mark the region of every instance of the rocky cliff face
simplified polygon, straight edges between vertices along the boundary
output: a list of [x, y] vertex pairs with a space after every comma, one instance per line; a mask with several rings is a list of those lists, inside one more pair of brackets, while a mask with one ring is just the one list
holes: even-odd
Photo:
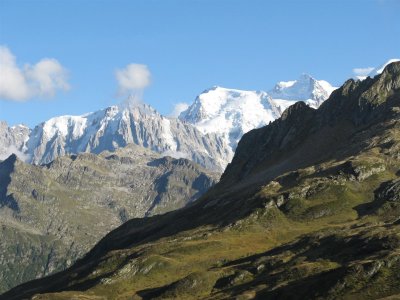
[[14, 154], [0, 164], [0, 241], [0, 290], [4, 290], [24, 281], [40, 277], [65, 268], [87, 251], [106, 233], [132, 218], [137, 218], [166, 212], [183, 207], [197, 199], [217, 181], [218, 175], [207, 171], [189, 160], [164, 157], [147, 149], [132, 144], [113, 153], [104, 152], [100, 155], [85, 153], [77, 155], [60, 157], [45, 166], [36, 166], [22, 162]]
[[110, 299], [127, 296], [145, 299], [164, 298], [197, 298], [220, 299], [244, 298], [279, 299], [368, 299], [394, 298], [400, 294], [400, 236], [398, 182], [400, 174], [400, 63], [393, 63], [386, 68], [380, 76], [360, 82], [348, 81], [316, 111], [300, 103], [287, 110], [280, 119], [267, 126], [247, 133], [240, 142], [232, 162], [226, 170], [220, 182], [194, 203], [180, 210], [143, 219], [130, 220], [106, 236], [81, 260], [68, 269], [53, 276], [24, 284], [3, 295], [3, 299], [18, 299], [40, 294], [40, 299], [69, 299], [73, 297], [103, 297]]

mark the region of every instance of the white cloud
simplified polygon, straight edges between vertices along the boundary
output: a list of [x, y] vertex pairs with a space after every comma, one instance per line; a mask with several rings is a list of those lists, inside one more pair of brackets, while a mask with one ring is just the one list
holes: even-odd
[[18, 67], [15, 56], [12, 53], [6, 46], [0, 46], [0, 98], [16, 101], [25, 101], [34, 97], [53, 97], [57, 90], [68, 90], [70, 87], [67, 81], [67, 71], [57, 60], [45, 58], [33, 65], [26, 64], [23, 68]]
[[0, 46], [0, 97], [12, 100], [24, 100], [29, 97], [29, 88], [23, 72], [17, 67], [16, 63], [15, 58], [7, 47]]
[[364, 68], [354, 68], [353, 70], [353, 74], [357, 77], [365, 77], [374, 70], [374, 67], [368, 67]]
[[54, 59], [42, 59], [41, 61], [33, 66], [26, 66], [26, 74], [32, 85], [35, 85], [32, 87], [39, 95], [46, 96], [54, 96], [57, 89], [64, 90], [69, 90], [69, 85], [66, 80], [67, 75], [66, 71], [58, 61]]
[[119, 91], [122, 95], [127, 94], [135, 93], [141, 91], [149, 85], [151, 80], [151, 75], [149, 70], [147, 66], [142, 64], [128, 64], [125, 68], [117, 70], [115, 74], [119, 87]]
[[126, 106], [133, 106], [139, 103], [142, 103], [143, 93], [144, 89], [150, 84], [151, 80], [151, 74], [147, 66], [142, 64], [128, 64], [125, 68], [116, 70], [115, 74], [118, 85], [118, 95], [122, 97], [126, 97], [125, 101], [119, 105]]
[[189, 104], [185, 103], [186, 102], [182, 102], [174, 105], [173, 111], [170, 113], [170, 117], [174, 117], [175, 118], [179, 117], [179, 115], [189, 107]]

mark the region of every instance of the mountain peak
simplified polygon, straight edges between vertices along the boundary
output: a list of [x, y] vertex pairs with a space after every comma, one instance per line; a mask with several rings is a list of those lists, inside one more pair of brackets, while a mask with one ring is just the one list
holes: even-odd
[[303, 73], [299, 76], [298, 81], [305, 80], [305, 81], [308, 80], [315, 81], [317, 80], [310, 75], [306, 73]]
[[376, 68], [371, 72], [369, 76], [372, 77], [382, 73], [387, 66], [390, 65], [395, 62], [399, 62], [400, 60], [399, 58], [393, 58], [395, 59], [390, 59], [386, 62], [380, 66]]
[[299, 101], [297, 102], [286, 109], [282, 114], [281, 118], [282, 120], [286, 120], [290, 118], [295, 114], [304, 114], [308, 112], [309, 111], [314, 111], [314, 109], [309, 106], [304, 102], [303, 101]]
[[315, 108], [319, 106], [323, 101], [327, 99], [332, 92], [332, 91], [337, 89], [326, 81], [322, 80], [317, 80], [308, 74], [304, 73], [299, 76], [298, 80], [288, 81], [282, 81], [277, 83], [273, 89], [268, 92], [270, 96], [274, 99], [291, 100], [300, 101], [304, 101], [311, 100], [317, 103], [312, 103]]
[[392, 97], [400, 88], [400, 61], [396, 61], [387, 65], [378, 76], [374, 77], [371, 81], [371, 85], [361, 96], [360, 105], [365, 104], [374, 106], [378, 106], [389, 101], [394, 100], [398, 102], [399, 99]]
[[390, 74], [399, 76], [400, 74], [400, 59], [391, 59], [384, 65], [383, 66], [381, 73], [388, 73]]
[[214, 85], [204, 90], [200, 93], [200, 95], [203, 94], [207, 94], [207, 93], [215, 91], [219, 89], [224, 89], [223, 87], [216, 85]]
[[400, 62], [394, 62], [386, 66], [381, 74], [372, 78], [368, 78], [362, 81], [351, 79], [347, 80], [330, 98], [322, 104], [320, 110], [323, 117], [323, 122], [334, 123], [344, 119], [351, 122], [356, 126], [389, 117], [393, 113], [392, 108], [399, 105], [398, 92], [400, 88]]

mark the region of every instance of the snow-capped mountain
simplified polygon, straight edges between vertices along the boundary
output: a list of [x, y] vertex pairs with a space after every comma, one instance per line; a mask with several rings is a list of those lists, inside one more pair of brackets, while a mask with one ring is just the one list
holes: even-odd
[[317, 80], [308, 75], [304, 74], [294, 81], [280, 82], [269, 92], [257, 91], [247, 91], [225, 88], [216, 86], [201, 93], [189, 107], [179, 115], [179, 119], [191, 123], [204, 134], [216, 133], [221, 136], [230, 147], [233, 154], [243, 134], [253, 129], [261, 127], [280, 117], [284, 110], [297, 101], [303, 101], [313, 108], [318, 108], [321, 103], [328, 98], [331, 93], [335, 88], [325, 81], [321, 80]]
[[296, 101], [303, 101], [307, 103], [310, 107], [317, 108], [319, 107], [321, 103], [327, 99], [336, 87], [334, 87], [326, 81], [322, 80], [317, 80], [307, 74], [302, 74], [297, 80], [284, 82], [278, 82], [272, 90], [268, 91], [268, 93], [272, 98], [276, 100]]
[[105, 150], [113, 151], [129, 144], [136, 144], [168, 156], [188, 158], [210, 169], [222, 171], [228, 162], [227, 157], [231, 158], [231, 149], [218, 134], [203, 134], [192, 125], [179, 120], [164, 117], [147, 104], [137, 104], [126, 106], [112, 106], [100, 111], [79, 116], [62, 116], [53, 118], [36, 126], [32, 131], [27, 128], [18, 140], [14, 137], [19, 135], [15, 134], [9, 139], [10, 133], [17, 130], [2, 123], [0, 127], [0, 143], [13, 151], [7, 151], [3, 156], [7, 155], [13, 152], [28, 162], [39, 164], [47, 163], [62, 155], [84, 152], [100, 153]]
[[270, 96], [265, 92], [236, 90], [216, 86], [205, 91], [199, 95], [188, 109], [180, 114], [179, 118], [194, 125], [204, 134], [213, 133], [223, 136], [232, 149], [232, 154], [243, 134], [250, 130], [264, 125], [280, 116], [280, 112], [272, 102]]

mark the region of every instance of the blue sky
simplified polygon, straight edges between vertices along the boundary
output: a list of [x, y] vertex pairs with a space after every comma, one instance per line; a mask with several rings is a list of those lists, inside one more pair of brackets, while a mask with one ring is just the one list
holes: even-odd
[[117, 95], [118, 86], [115, 76], [116, 71], [132, 63], [146, 65], [151, 74], [151, 83], [144, 92], [144, 100], [165, 115], [170, 113], [177, 102], [192, 102], [200, 92], [214, 85], [241, 89], [268, 90], [278, 81], [295, 79], [304, 72], [337, 85], [352, 76], [352, 68], [375, 67], [391, 58], [400, 57], [400, 0], [292, 1], [211, 0], [107, 1], [36, 1], [0, 0], [0, 45], [5, 46], [16, 59], [17, 67], [21, 70], [27, 69], [33, 74], [35, 64], [44, 59], [53, 58], [62, 68], [68, 72], [65, 86], [56, 89], [32, 92], [22, 100], [0, 98], [0, 120], [5, 120], [10, 124], [23, 123], [32, 126], [53, 116], [67, 114], [79, 114], [97, 110], [122, 101]]

